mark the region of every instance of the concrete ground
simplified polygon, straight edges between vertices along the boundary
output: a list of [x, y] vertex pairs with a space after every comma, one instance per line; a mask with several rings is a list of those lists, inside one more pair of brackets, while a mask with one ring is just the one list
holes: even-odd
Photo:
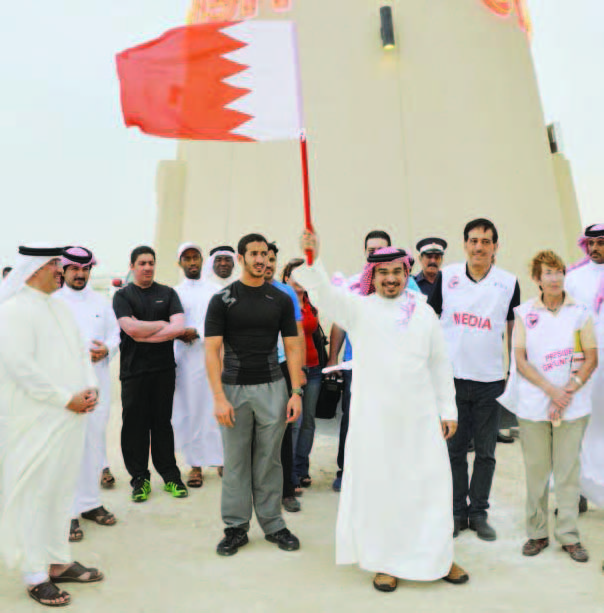
[[[354, 567], [336, 567], [334, 560], [334, 533], [338, 495], [331, 490], [337, 442], [335, 422], [321, 422], [312, 459], [313, 486], [303, 494], [303, 512], [286, 516], [290, 529], [300, 538], [302, 546], [299, 552], [286, 553], [265, 541], [255, 522], [250, 535], [251, 543], [232, 558], [220, 558], [214, 551], [223, 531], [220, 516], [220, 479], [214, 469], [207, 469], [204, 488], [192, 491], [189, 499], [175, 500], [162, 490], [160, 478], [153, 476], [154, 491], [149, 502], [137, 505], [130, 502], [128, 481], [119, 452], [119, 406], [115, 404], [110, 431], [110, 461], [118, 482], [115, 490], [104, 493], [104, 504], [119, 517], [117, 526], [104, 528], [83, 520], [84, 541], [73, 546], [73, 557], [84, 564], [98, 566], [106, 573], [106, 581], [91, 586], [67, 585], [74, 601], [68, 610], [84, 613], [197, 613], [205, 611], [246, 613], [403, 611], [424, 612], [549, 612], [604, 612], [604, 576], [601, 568], [604, 555], [604, 510], [592, 509], [580, 519], [582, 538], [592, 557], [588, 564], [575, 563], [554, 543], [537, 558], [525, 558], [519, 553], [524, 539], [523, 503], [524, 497], [524, 476], [519, 443], [498, 446], [498, 464], [492, 498], [492, 521], [500, 538], [491, 544], [478, 540], [473, 532], [465, 531], [456, 542], [456, 559], [471, 575], [470, 583], [456, 587], [443, 582], [429, 583], [399, 582], [399, 589], [393, 594], [376, 593], [371, 584], [372, 576]], [[0, 613], [24, 613], [45, 610], [26, 596], [18, 575], [2, 569], [0, 580]]]

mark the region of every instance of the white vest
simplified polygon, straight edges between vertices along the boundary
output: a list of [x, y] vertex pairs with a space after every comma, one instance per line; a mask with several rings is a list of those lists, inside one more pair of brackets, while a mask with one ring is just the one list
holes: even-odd
[[453, 367], [455, 378], [483, 382], [499, 381], [505, 379], [503, 338], [506, 327], [507, 316], [517, 281], [513, 275], [493, 266], [486, 277], [477, 283], [468, 278], [465, 263], [449, 265], [442, 270], [442, 292], [443, 302], [441, 320]]
[[[575, 369], [578, 331], [582, 329], [590, 315], [589, 310], [586, 306], [572, 300], [564, 304], [556, 316], [541, 305], [536, 305], [537, 299], [532, 299], [515, 309], [516, 318], [522, 319], [526, 334], [526, 352], [529, 363], [537, 369], [541, 375], [557, 387], [565, 387]], [[517, 373], [518, 398], [516, 414], [521, 418], [533, 421], [548, 421], [551, 400], [544, 391]], [[589, 380], [573, 397], [572, 401], [563, 414], [563, 420], [573, 420], [591, 414], [591, 384]]]

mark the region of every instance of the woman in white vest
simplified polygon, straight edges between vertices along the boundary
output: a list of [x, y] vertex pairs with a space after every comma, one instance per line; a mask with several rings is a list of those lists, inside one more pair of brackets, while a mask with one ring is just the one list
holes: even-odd
[[558, 511], [555, 522], [554, 536], [574, 561], [585, 562], [589, 559], [587, 552], [580, 542], [578, 527], [578, 503], [580, 491], [580, 456], [581, 444], [591, 411], [591, 376], [597, 366], [597, 349], [593, 321], [588, 308], [574, 301], [564, 290], [565, 264], [553, 251], [541, 251], [532, 260], [531, 273], [541, 292], [539, 297], [525, 302], [515, 309], [513, 371], [505, 393], [500, 402], [517, 414], [526, 471], [527, 496], [526, 515], [528, 539], [521, 550], [524, 556], [535, 556], [549, 545], [548, 518], [548, 499], [550, 479], [553, 472]]

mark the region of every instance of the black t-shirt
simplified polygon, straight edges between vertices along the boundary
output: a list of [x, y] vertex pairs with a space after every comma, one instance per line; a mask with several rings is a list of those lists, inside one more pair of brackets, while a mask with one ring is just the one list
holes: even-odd
[[293, 337], [298, 335], [293, 303], [289, 295], [267, 283], [259, 287], [250, 287], [237, 280], [211, 299], [205, 321], [205, 337], [223, 337], [224, 347], [224, 366], [222, 376], [222, 383], [233, 385], [255, 385], [280, 380], [283, 376], [279, 365], [277, 353], [277, 344], [279, 332], [284, 337]]
[[[113, 304], [114, 311], [117, 318], [134, 316], [139, 321], [164, 321], [169, 322], [172, 315], [183, 313], [183, 309], [179, 297], [173, 288], [153, 282], [149, 288], [142, 288], [132, 283], [121, 289], [114, 295]], [[158, 343], [147, 343], [135, 341], [122, 330], [120, 348], [120, 379], [125, 379], [143, 374], [167, 370], [175, 368], [173, 341], [169, 341]]]
[[[428, 304], [433, 307], [434, 310], [439, 317], [442, 315], [443, 305], [442, 280], [442, 273], [439, 272], [439, 274], [436, 279], [431, 293], [428, 298]], [[508, 308], [507, 321], [515, 321], [514, 310], [520, 303], [521, 296], [519, 283], [516, 281], [514, 292]], [[466, 276], [475, 283], [477, 282], [470, 275], [466, 264]]]

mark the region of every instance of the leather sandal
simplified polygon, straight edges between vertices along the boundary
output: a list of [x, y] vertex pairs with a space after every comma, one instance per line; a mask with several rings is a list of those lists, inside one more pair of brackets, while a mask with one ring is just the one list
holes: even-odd
[[[77, 562], [73, 562], [64, 572], [57, 576], [51, 576], [51, 581], [54, 583], [92, 583], [102, 581], [104, 578], [104, 574], [95, 568], [88, 568]], [[85, 579], [81, 578], [88, 573], [89, 577]]]
[[78, 542], [82, 541], [84, 537], [84, 533], [80, 527], [79, 520], [77, 519], [72, 519], [70, 525], [69, 542]]
[[101, 487], [105, 489], [111, 489], [115, 486], [116, 480], [112, 474], [109, 468], [105, 468], [102, 472], [101, 481]]
[[376, 590], [383, 592], [392, 592], [396, 590], [398, 583], [397, 578], [383, 573], [376, 573], [373, 581], [373, 585]]
[[467, 572], [461, 567], [454, 562], [453, 562], [451, 566], [450, 570], [447, 576], [443, 577], [443, 580], [453, 584], [459, 585], [467, 583], [469, 580], [469, 576]]
[[186, 485], [191, 488], [201, 488], [203, 485], [203, 476], [202, 469], [197, 467], [193, 467], [190, 471]]
[[111, 526], [117, 523], [116, 517], [102, 506], [101, 506], [81, 514], [82, 518], [93, 521], [99, 525], [104, 526]]
[[[28, 589], [29, 596], [37, 602], [42, 605], [50, 607], [61, 607], [69, 605], [71, 602], [71, 596], [66, 592], [58, 589], [53, 582], [49, 580]], [[64, 601], [57, 601], [61, 598]]]

